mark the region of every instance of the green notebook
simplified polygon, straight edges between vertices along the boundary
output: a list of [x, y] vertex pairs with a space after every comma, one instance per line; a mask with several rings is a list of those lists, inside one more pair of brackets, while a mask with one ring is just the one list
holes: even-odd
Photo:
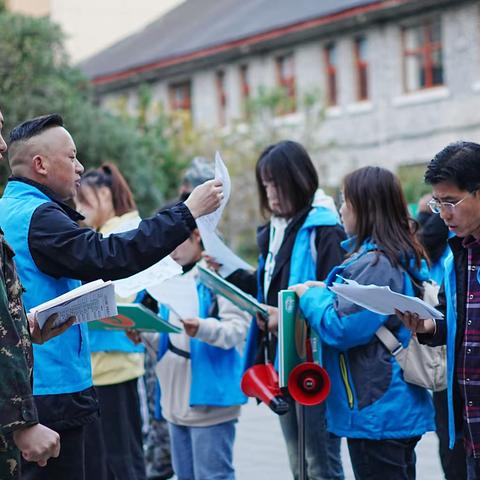
[[[279, 380], [279, 386], [282, 388], [288, 386], [288, 378], [292, 370], [299, 364], [307, 361], [306, 346], [307, 324], [302, 315], [299, 306], [299, 299], [295, 292], [288, 290], [283, 290], [278, 293], [279, 322], [278, 329]], [[312, 330], [310, 333], [310, 341], [312, 346], [313, 362], [319, 363], [320, 357], [319, 338]]]
[[141, 304], [135, 303], [125, 304], [117, 303], [118, 315], [113, 317], [109, 317], [99, 320], [88, 322], [89, 329], [95, 330], [114, 331], [118, 331], [128, 329], [133, 329], [145, 332], [178, 333], [182, 331], [182, 329], [171, 324], [167, 321], [161, 318]]
[[199, 265], [198, 268], [200, 281], [205, 285], [216, 293], [225, 297], [239, 308], [248, 312], [254, 316], [259, 313], [268, 318], [268, 311], [252, 296], [242, 291], [241, 289], [230, 283], [214, 272]]

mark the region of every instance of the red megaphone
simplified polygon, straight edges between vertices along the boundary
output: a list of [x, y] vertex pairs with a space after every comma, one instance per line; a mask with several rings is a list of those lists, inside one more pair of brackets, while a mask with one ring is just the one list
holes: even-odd
[[244, 394], [249, 397], [254, 397], [263, 402], [278, 415], [286, 414], [289, 408], [289, 404], [280, 390], [278, 375], [271, 363], [259, 364], [250, 367], [244, 374], [241, 381], [241, 388]]
[[296, 366], [291, 372], [288, 379], [288, 390], [293, 399], [302, 405], [310, 406], [320, 404], [326, 399], [330, 392], [331, 382], [326, 370], [321, 367], [317, 364], [312, 362], [305, 362]]

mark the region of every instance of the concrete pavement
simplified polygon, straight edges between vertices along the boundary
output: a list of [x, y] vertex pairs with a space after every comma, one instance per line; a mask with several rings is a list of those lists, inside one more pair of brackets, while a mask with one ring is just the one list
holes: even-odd
[[[263, 404], [258, 406], [252, 399], [243, 409], [237, 429], [237, 436], [234, 461], [238, 480], [292, 480], [289, 468], [286, 450], [277, 417]], [[443, 476], [437, 451], [438, 446], [437, 439], [434, 433], [429, 433], [423, 437], [416, 449], [417, 457], [417, 480], [441, 480]], [[346, 480], [354, 480], [350, 464], [346, 443], [342, 441], [342, 459], [345, 471]]]

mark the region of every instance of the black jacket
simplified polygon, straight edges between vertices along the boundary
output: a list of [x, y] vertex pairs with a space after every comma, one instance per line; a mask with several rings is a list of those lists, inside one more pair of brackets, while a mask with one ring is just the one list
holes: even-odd
[[[88, 281], [99, 279], [110, 280], [124, 278], [143, 270], [162, 259], [188, 238], [196, 226], [189, 210], [184, 204], [180, 203], [149, 218], [142, 221], [137, 229], [105, 237], [89, 228], [81, 228], [76, 222], [84, 218], [79, 213], [57, 198], [51, 190], [42, 185], [25, 178], [13, 177], [8, 181], [21, 181], [31, 184], [47, 195], [52, 200], [39, 206], [32, 215], [28, 239], [30, 252], [35, 263], [41, 271], [55, 278], [65, 277]], [[90, 388], [83, 391], [69, 394], [35, 396], [35, 400], [38, 410], [40, 422], [57, 430], [62, 430], [87, 423], [95, 417], [98, 409], [94, 389]]]
[[[297, 232], [303, 224], [311, 208], [307, 207], [292, 218], [286, 229], [283, 241], [276, 257], [274, 270], [266, 300], [267, 305], [278, 306], [278, 292], [289, 287], [288, 282], [290, 274], [290, 260]], [[340, 245], [345, 238], [344, 229], [339, 225], [318, 227], [316, 231], [315, 242], [317, 254], [316, 273], [317, 279], [323, 280], [334, 266], [341, 264], [344, 258], [344, 253]], [[253, 296], [257, 297], [257, 272], [252, 273], [244, 270], [237, 270], [226, 279]], [[257, 229], [257, 244], [261, 255], [265, 258], [268, 253], [270, 224], [268, 223]], [[261, 272], [261, 281], [263, 284], [263, 272]]]
[[[456, 323], [457, 323], [455, 343], [455, 361], [459, 361], [458, 357], [463, 341], [465, 328], [466, 308], [467, 276], [467, 271], [468, 263], [467, 252], [462, 243], [463, 239], [456, 237], [452, 237], [448, 242], [454, 257], [454, 264], [456, 280], [456, 299], [457, 303], [456, 307], [457, 313]], [[446, 298], [443, 284], [439, 293], [439, 304], [436, 308], [443, 313], [444, 318], [436, 320], [436, 330], [434, 335], [418, 334], [417, 336], [420, 342], [432, 346], [445, 345], [447, 340], [446, 305]], [[463, 403], [456, 377], [456, 365], [454, 371], [453, 394], [455, 425], [463, 425]]]

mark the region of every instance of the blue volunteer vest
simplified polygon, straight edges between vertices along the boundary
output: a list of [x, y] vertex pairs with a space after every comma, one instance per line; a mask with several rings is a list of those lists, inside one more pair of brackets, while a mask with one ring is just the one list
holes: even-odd
[[[235, 347], [228, 349], [219, 348], [191, 337], [190, 342], [191, 368], [192, 376], [190, 398], [190, 406], [199, 406], [203, 405], [225, 407], [244, 404], [247, 400], [240, 387], [240, 383], [243, 372], [243, 364], [241, 356]], [[199, 303], [199, 318], [208, 318], [213, 299], [213, 293], [205, 285], [198, 283], [197, 288]], [[162, 334], [159, 349], [159, 360], [168, 348], [168, 334]]]
[[[28, 234], [33, 213], [40, 205], [52, 201], [49, 197], [34, 186], [20, 181], [9, 181], [0, 202], [0, 222], [7, 240], [16, 252], [15, 261], [19, 277], [26, 291], [22, 297], [27, 311], [31, 308], [80, 286], [80, 281], [63, 277], [57, 279], [45, 274], [38, 269], [31, 255], [28, 244]], [[87, 325], [74, 325], [61, 335], [42, 345], [33, 345], [34, 356], [33, 385], [33, 395], [63, 394], [81, 391], [92, 385]]]

